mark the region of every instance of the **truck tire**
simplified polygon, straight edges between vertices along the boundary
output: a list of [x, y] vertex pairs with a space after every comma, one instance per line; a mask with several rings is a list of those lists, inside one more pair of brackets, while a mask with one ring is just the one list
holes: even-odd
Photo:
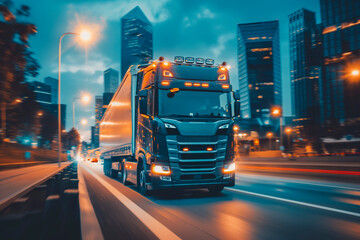
[[125, 168], [125, 165], [124, 160], [121, 165], [121, 181], [125, 186], [128, 185], [127, 176], [127, 172]]
[[142, 163], [139, 166], [138, 164], [137, 179], [137, 184], [138, 190], [142, 195], [146, 196], [150, 194], [150, 190], [147, 189], [146, 182], [146, 171], [143, 166]]
[[209, 192], [212, 194], [220, 194], [221, 192], [224, 188], [224, 186], [220, 186], [222, 185], [218, 186], [214, 186], [208, 187]]

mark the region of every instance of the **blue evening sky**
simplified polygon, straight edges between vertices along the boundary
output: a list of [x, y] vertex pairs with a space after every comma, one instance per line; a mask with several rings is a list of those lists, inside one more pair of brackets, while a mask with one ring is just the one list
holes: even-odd
[[209, 0], [79, 0], [15, 0], [15, 6], [22, 4], [28, 5], [31, 9], [30, 21], [38, 26], [38, 34], [30, 38], [30, 46], [42, 67], [39, 76], [35, 79], [28, 79], [42, 81], [46, 76], [57, 77], [58, 45], [58, 39], [65, 32], [77, 31], [81, 25], [90, 26], [96, 33], [96, 41], [84, 49], [74, 36], [66, 36], [63, 41], [62, 95], [62, 103], [67, 104], [67, 129], [72, 128], [72, 118], [71, 103], [73, 98], [84, 93], [90, 93], [93, 97], [91, 104], [85, 105], [77, 104], [77, 120], [84, 118], [88, 119], [89, 125], [80, 127], [80, 132], [88, 142], [90, 138], [90, 126], [94, 124], [94, 95], [101, 95], [103, 91], [103, 71], [110, 67], [120, 71], [120, 18], [138, 4], [153, 24], [154, 34], [154, 57], [163, 56], [171, 61], [175, 55], [214, 58], [218, 64], [226, 60], [231, 67], [230, 71], [232, 83], [235, 89], [238, 89], [236, 59], [237, 55], [236, 38], [237, 24], [262, 21], [280, 20], [280, 37], [283, 92], [283, 103], [285, 115], [291, 115], [291, 105], [289, 67], [288, 15], [293, 12], [303, 7], [316, 12], [318, 21], [320, 23], [320, 0], [234, 0], [227, 1]]

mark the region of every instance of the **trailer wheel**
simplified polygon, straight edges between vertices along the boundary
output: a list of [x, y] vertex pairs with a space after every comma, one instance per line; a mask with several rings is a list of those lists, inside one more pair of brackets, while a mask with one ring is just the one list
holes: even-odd
[[141, 163], [138, 168], [137, 181], [137, 186], [139, 191], [142, 195], [146, 196], [150, 194], [150, 190], [147, 189], [146, 182], [146, 171]]
[[121, 176], [122, 182], [124, 185], [128, 185], [127, 176], [127, 170], [126, 172], [124, 161], [123, 161], [121, 165]]

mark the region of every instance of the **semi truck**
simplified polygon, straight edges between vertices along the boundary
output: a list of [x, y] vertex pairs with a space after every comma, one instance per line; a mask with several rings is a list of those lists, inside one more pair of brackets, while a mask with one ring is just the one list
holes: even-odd
[[213, 193], [220, 193], [225, 186], [233, 186], [235, 178], [234, 145], [233, 131], [234, 117], [239, 115], [240, 105], [238, 93], [233, 92], [230, 84], [228, 68], [225, 62], [215, 67], [213, 59], [198, 58], [177, 56], [173, 61], [165, 61], [163, 57], [142, 65], [131, 66], [126, 73], [106, 110], [100, 123], [100, 158], [104, 160], [103, 168], [105, 175], [112, 177], [120, 177], [124, 185], [131, 183], [136, 185], [141, 193], [145, 195], [155, 190], [194, 188], [206, 188]]

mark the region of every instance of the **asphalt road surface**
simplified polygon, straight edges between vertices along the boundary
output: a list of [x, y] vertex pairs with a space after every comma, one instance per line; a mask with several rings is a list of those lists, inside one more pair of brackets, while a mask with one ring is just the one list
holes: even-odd
[[101, 165], [97, 163], [80, 162], [80, 182], [83, 178], [94, 213], [94, 219], [89, 218], [87, 222], [98, 223], [100, 234], [105, 239], [250, 239], [360, 239], [360, 185], [310, 180], [285, 178], [251, 174], [238, 174], [235, 187], [225, 189], [220, 195], [213, 196], [206, 189], [181, 191], [145, 197], [138, 193], [134, 186], [125, 186], [117, 180], [104, 176]]

